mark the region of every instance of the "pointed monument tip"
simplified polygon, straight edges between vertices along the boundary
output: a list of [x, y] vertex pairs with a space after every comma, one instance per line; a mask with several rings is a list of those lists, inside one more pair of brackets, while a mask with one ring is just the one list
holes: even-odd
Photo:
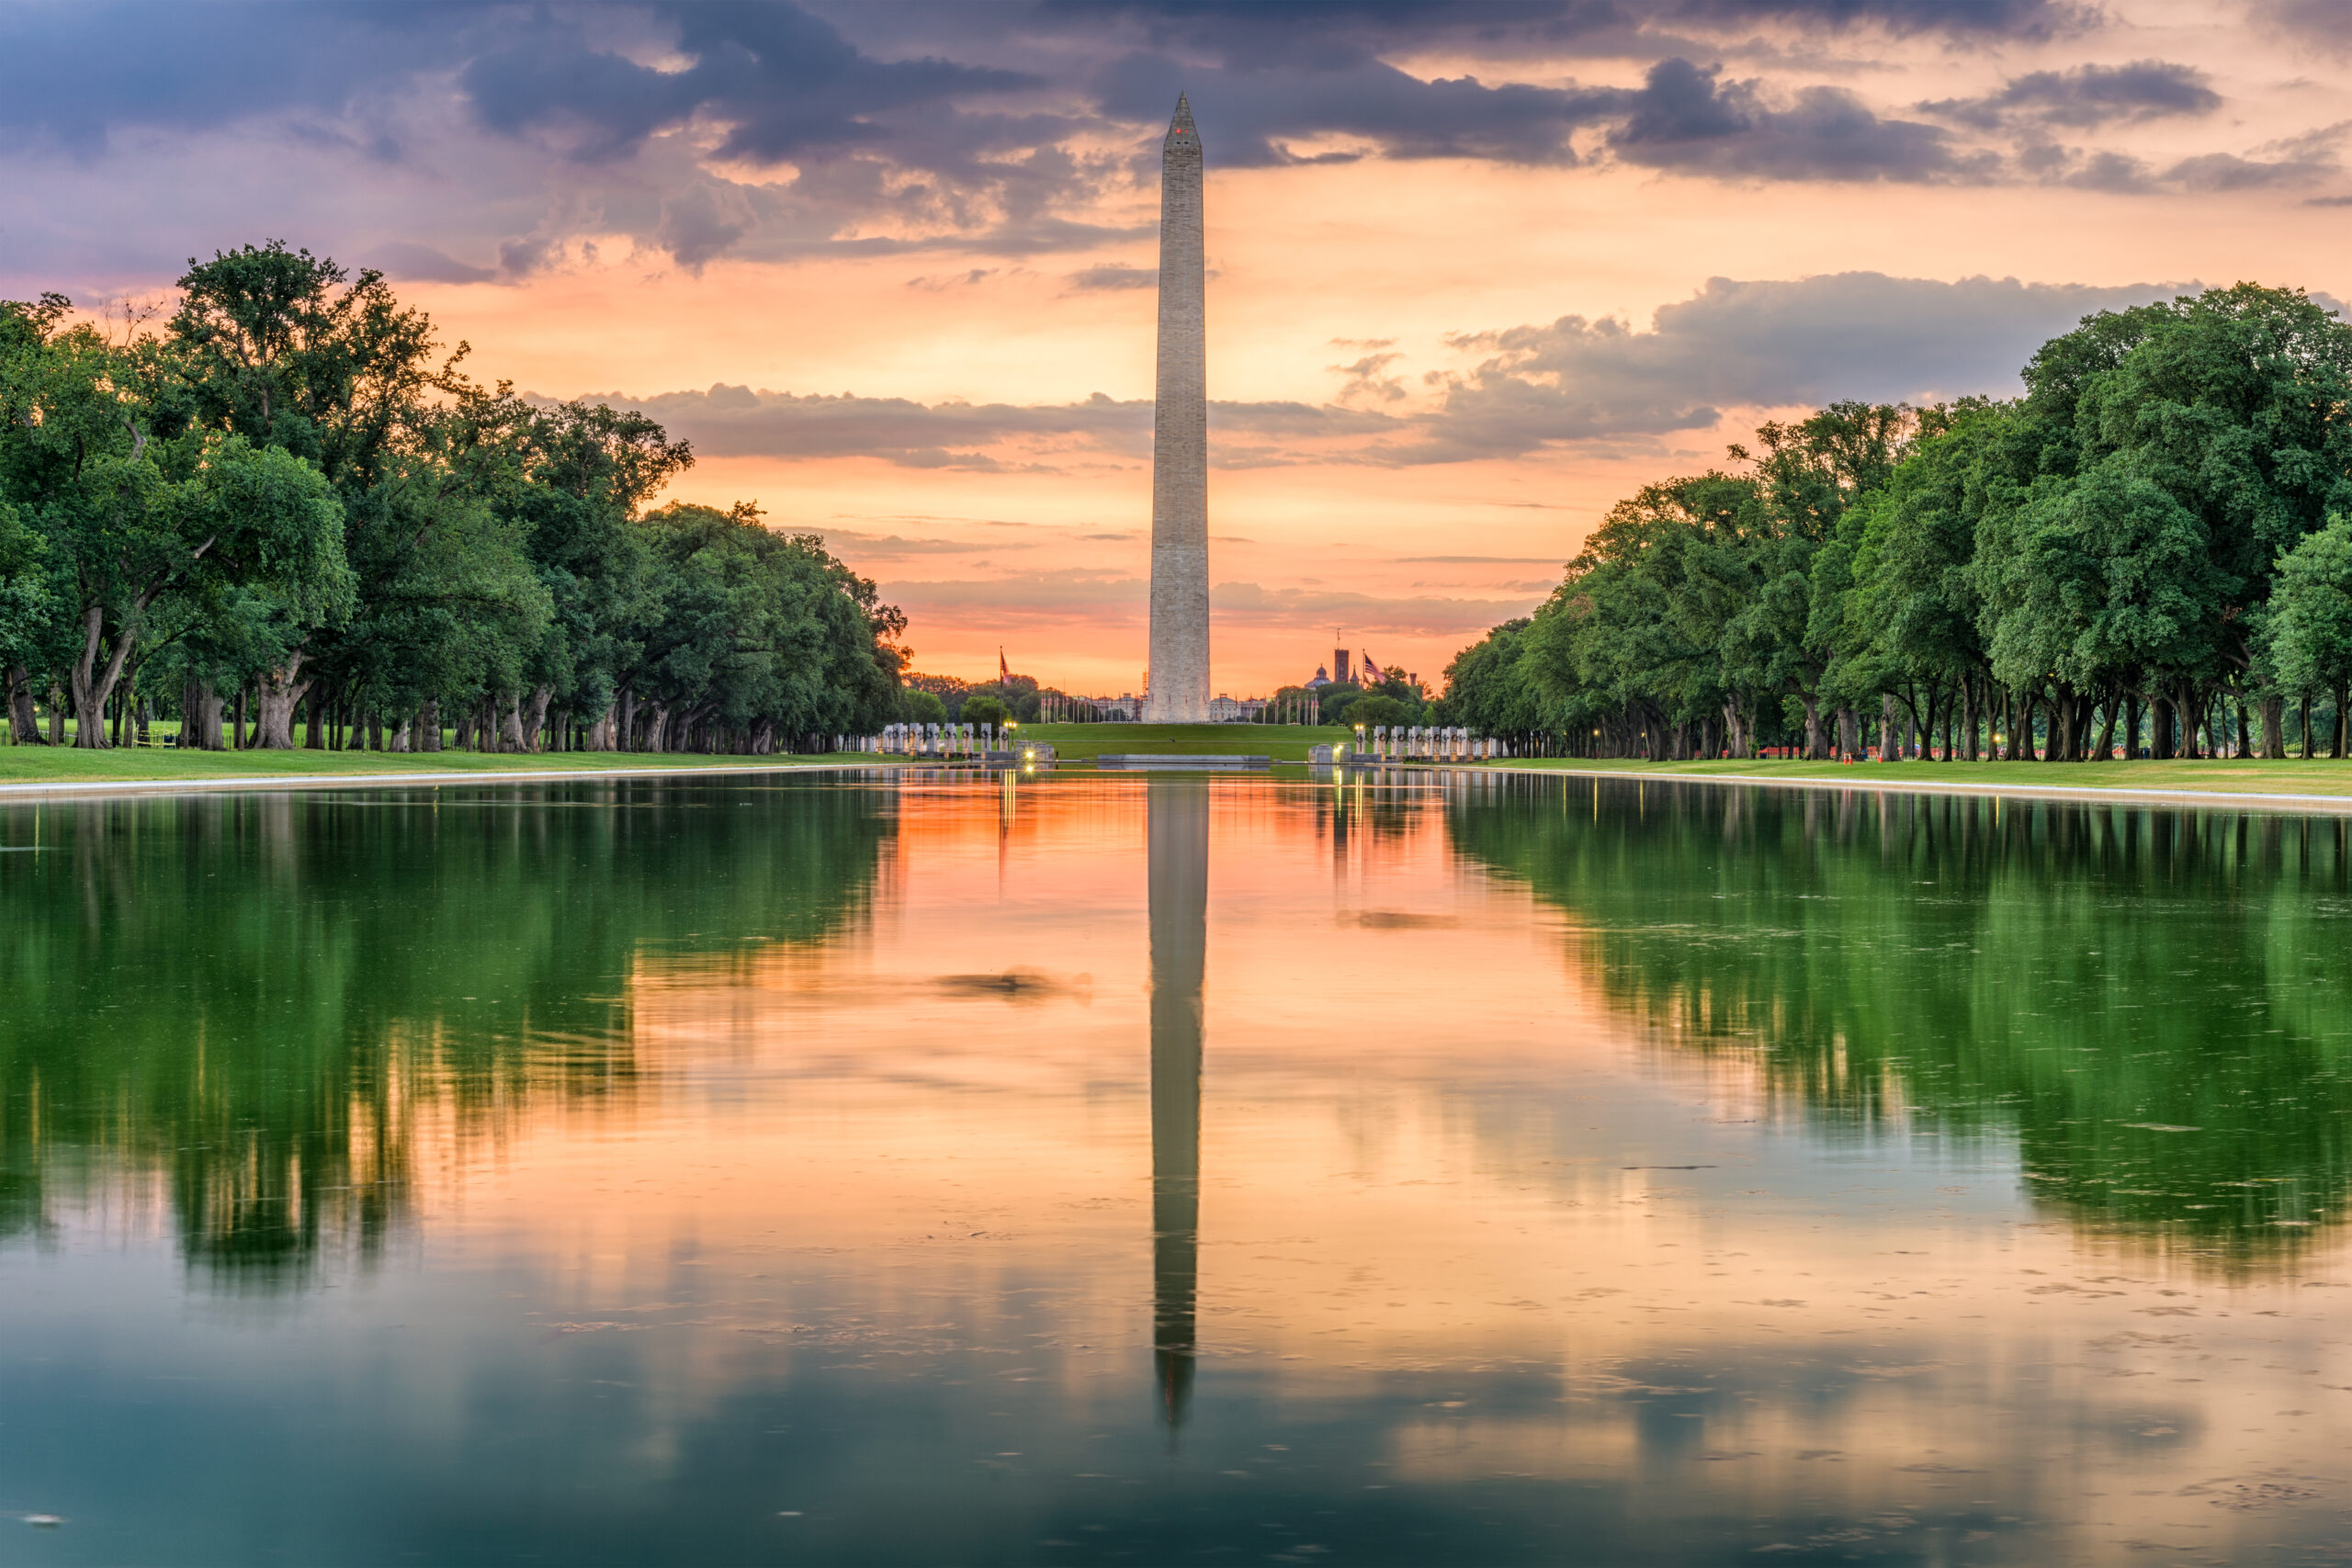
[[1189, 105], [1187, 96], [1180, 90], [1180, 96], [1171, 121], [1170, 130], [1192, 130], [1196, 129]]

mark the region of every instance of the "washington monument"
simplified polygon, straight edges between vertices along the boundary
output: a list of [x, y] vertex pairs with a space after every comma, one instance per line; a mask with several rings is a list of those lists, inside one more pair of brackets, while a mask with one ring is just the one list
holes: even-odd
[[1155, 434], [1148, 722], [1207, 723], [1210, 689], [1207, 541], [1203, 160], [1199, 137], [1186, 99], [1181, 93], [1163, 147]]

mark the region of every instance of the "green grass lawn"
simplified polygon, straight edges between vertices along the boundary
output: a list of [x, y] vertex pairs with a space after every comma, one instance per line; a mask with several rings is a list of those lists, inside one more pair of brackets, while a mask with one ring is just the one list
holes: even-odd
[[209, 752], [155, 747], [97, 750], [20, 745], [0, 747], [0, 784], [68, 783], [87, 781], [193, 780], [275, 776], [497, 772], [590, 773], [618, 768], [786, 767], [842, 761], [876, 761], [880, 759], [588, 752], [548, 754], [491, 754], [447, 750], [433, 753], [393, 753], [297, 750]]
[[1931, 784], [1963, 789], [1986, 785], [2033, 788], [2197, 791], [2221, 794], [2262, 793], [2352, 796], [2352, 761], [2315, 760], [2142, 761], [2064, 763], [2024, 762], [1874, 762], [1851, 764], [1774, 760], [1650, 762], [1634, 760], [1515, 759], [1494, 765], [1514, 768], [1673, 776], [1747, 776], [1763, 778], [1819, 779], [1841, 785], [1866, 786], [1881, 781], [1915, 784]]
[[1354, 741], [1353, 729], [1337, 726], [1317, 727], [1238, 724], [1168, 725], [1114, 723], [1111, 724], [1035, 724], [1018, 727], [1023, 740], [1052, 743], [1059, 761], [1091, 761], [1100, 754], [1265, 755], [1276, 761], [1306, 762], [1310, 746]]

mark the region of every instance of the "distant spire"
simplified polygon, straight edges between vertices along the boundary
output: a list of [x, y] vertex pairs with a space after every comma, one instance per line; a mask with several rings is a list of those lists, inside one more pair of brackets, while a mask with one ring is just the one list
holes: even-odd
[[1186, 95], [1180, 91], [1180, 96], [1171, 120], [1170, 130], [1195, 131], [1196, 128], [1188, 102]]

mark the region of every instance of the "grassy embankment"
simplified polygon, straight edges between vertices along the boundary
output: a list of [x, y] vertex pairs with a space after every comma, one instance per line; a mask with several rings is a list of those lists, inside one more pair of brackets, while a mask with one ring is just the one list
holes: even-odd
[[[1490, 765], [1514, 769], [1672, 777], [1724, 777], [1816, 781], [1836, 786], [1865, 788], [1883, 784], [1956, 789], [2184, 791], [2221, 795], [2292, 795], [2352, 798], [2352, 761], [2186, 761], [2075, 763], [1840, 763], [1768, 760], [1657, 763], [1634, 760], [1515, 759]], [[33, 745], [0, 745], [0, 784], [17, 784], [423, 773], [541, 772], [550, 773], [810, 766], [885, 761], [863, 755], [748, 757], [732, 755], [621, 753], [492, 754], [450, 750], [433, 753], [309, 750], [201, 752], [153, 746], [96, 751]], [[1053, 744], [1061, 761], [1090, 765], [1100, 753], [1267, 756], [1278, 762], [1304, 762], [1312, 745], [1353, 743], [1353, 730], [1335, 726], [1065, 724], [1023, 726], [1022, 738]]]
[[1022, 740], [1050, 743], [1056, 748], [1057, 761], [1090, 762], [1100, 754], [1264, 755], [1278, 762], [1306, 762], [1310, 746], [1354, 742], [1353, 729], [1337, 726], [1317, 727], [1243, 724], [1164, 725], [1114, 723], [1111, 724], [1035, 724], [1019, 727]]
[[2352, 797], [2352, 761], [2181, 760], [2057, 763], [2037, 762], [1876, 762], [1850, 764], [1774, 760], [1651, 762], [1635, 760], [1516, 759], [1493, 765], [1516, 769], [1637, 774], [1652, 777], [1754, 777], [1761, 779], [1817, 780], [1842, 787], [1869, 787], [1882, 783], [1965, 790], [1984, 788], [2197, 792], [2217, 794], [2274, 794]]
[[[563, 773], [617, 770], [781, 767], [887, 761], [864, 755], [752, 757], [730, 755], [571, 752], [552, 754], [489, 754], [453, 750], [427, 753], [313, 750], [186, 751], [159, 746], [99, 750], [28, 745], [0, 747], [0, 784], [421, 773], [543, 772]], [[1266, 755], [1279, 761], [1304, 762], [1313, 744], [1352, 742], [1353, 731], [1339, 727], [1103, 725], [1025, 725], [1023, 738], [1052, 743], [1060, 761], [1089, 764], [1101, 753]]]
[[710, 767], [786, 767], [878, 758], [571, 752], [553, 754], [504, 754], [447, 750], [435, 753], [395, 753], [294, 750], [210, 752], [153, 747], [96, 750], [27, 745], [0, 747], [0, 784], [160, 781], [417, 773], [543, 772], [552, 773], [578, 773], [621, 769], [695, 769]]

